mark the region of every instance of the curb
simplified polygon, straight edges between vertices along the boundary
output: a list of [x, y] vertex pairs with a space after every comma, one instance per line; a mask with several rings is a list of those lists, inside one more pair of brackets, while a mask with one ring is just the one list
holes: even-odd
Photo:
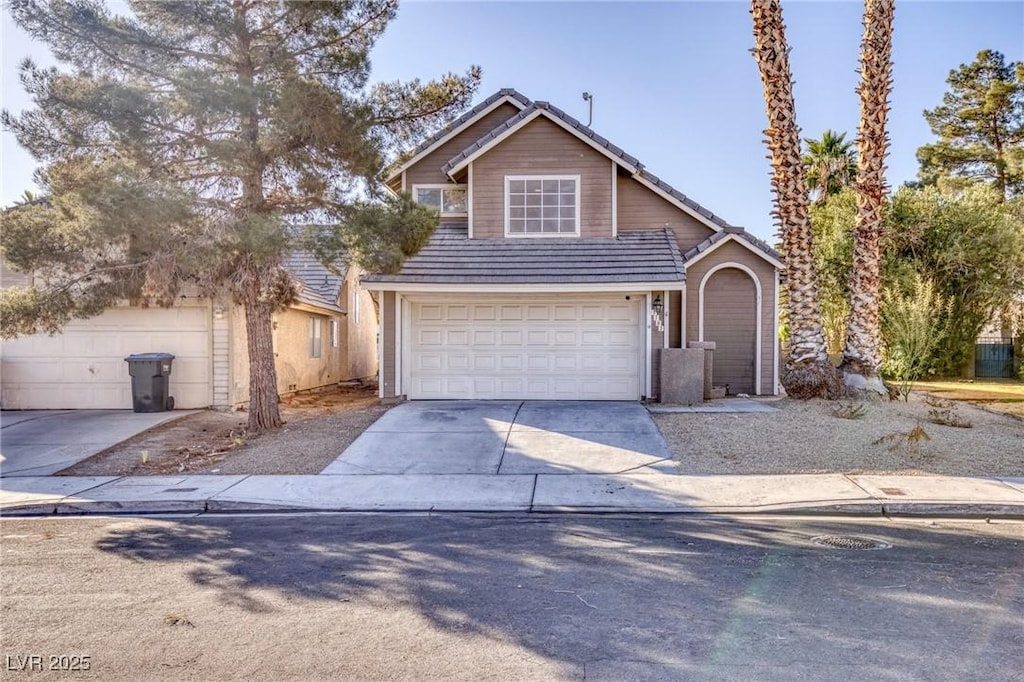
[[145, 501], [87, 501], [28, 504], [0, 510], [0, 518], [18, 518], [56, 516], [63, 517], [183, 514], [267, 514], [300, 513], [376, 513], [402, 514], [415, 513], [448, 514], [468, 513], [479, 514], [536, 514], [540, 515], [619, 514], [741, 516], [769, 516], [788, 515], [871, 517], [933, 517], [974, 519], [991, 518], [1024, 520], [1024, 504], [1013, 504], [986, 502], [968, 503], [912, 502], [837, 503], [832, 505], [816, 503], [806, 504], [794, 503], [765, 505], [650, 507], [551, 505], [516, 506], [483, 508], [470, 506], [439, 509], [435, 506], [402, 505], [314, 507], [239, 501], [211, 500]]

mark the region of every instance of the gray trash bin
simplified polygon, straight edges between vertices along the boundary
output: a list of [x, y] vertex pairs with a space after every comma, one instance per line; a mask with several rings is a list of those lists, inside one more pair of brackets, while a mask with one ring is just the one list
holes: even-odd
[[169, 353], [142, 353], [126, 356], [125, 361], [129, 363], [129, 373], [132, 378], [132, 393], [133, 409], [135, 413], [173, 411], [174, 399], [168, 395], [169, 384], [172, 362], [175, 356]]

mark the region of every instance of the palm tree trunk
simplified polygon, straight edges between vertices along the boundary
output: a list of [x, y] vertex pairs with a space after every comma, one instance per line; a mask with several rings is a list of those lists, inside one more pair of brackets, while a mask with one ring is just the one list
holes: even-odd
[[854, 241], [853, 266], [850, 282], [850, 307], [847, 322], [847, 334], [841, 367], [848, 387], [860, 391], [869, 390], [884, 394], [885, 390], [879, 377], [881, 360], [879, 312], [881, 281], [880, 263], [882, 226], [886, 189], [884, 173], [889, 143], [886, 127], [892, 78], [892, 39], [895, 0], [865, 0], [864, 31], [861, 48], [860, 120], [858, 134], [858, 165], [856, 187], [857, 213]]
[[791, 74], [780, 0], [751, 0], [755, 44], [754, 53], [762, 79], [768, 122], [765, 134], [773, 169], [772, 184], [775, 197], [775, 215], [786, 263], [786, 279], [790, 333], [789, 353], [781, 375], [782, 383], [789, 395], [799, 398], [835, 397], [839, 388], [838, 374], [828, 358], [821, 318], [818, 283], [813, 257], [806, 169], [802, 161], [799, 129], [796, 123]]

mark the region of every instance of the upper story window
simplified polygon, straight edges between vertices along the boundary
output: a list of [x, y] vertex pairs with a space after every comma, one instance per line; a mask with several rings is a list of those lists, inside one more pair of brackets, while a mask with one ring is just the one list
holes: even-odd
[[434, 208], [443, 216], [466, 216], [468, 212], [467, 207], [467, 185], [413, 185], [413, 195], [416, 202]]
[[580, 175], [544, 175], [540, 176], [505, 176], [506, 236], [573, 236], [579, 234], [579, 203]]

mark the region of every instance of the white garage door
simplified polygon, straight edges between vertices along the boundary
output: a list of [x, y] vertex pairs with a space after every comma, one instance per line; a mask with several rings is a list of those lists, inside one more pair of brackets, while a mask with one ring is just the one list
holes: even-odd
[[132, 409], [131, 380], [124, 357], [130, 354], [148, 352], [169, 352], [175, 355], [170, 382], [170, 392], [177, 408], [207, 407], [211, 404], [209, 310], [201, 307], [175, 308], [114, 308], [93, 319], [74, 321], [65, 327], [64, 332], [52, 337], [43, 335], [21, 338], [3, 342], [2, 406], [9, 409]]
[[637, 400], [641, 396], [641, 355], [640, 296], [574, 299], [566, 297], [468, 300], [442, 303], [410, 300], [409, 328], [405, 334], [409, 347], [406, 393], [410, 399], [470, 398], [474, 399]]

